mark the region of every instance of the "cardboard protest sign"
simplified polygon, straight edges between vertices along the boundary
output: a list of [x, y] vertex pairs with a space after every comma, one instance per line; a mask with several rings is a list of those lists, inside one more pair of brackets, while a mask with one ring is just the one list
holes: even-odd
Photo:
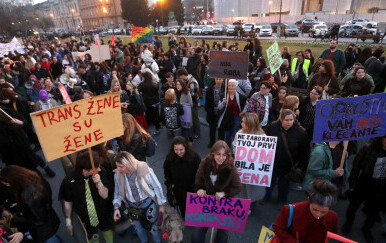
[[236, 133], [235, 140], [236, 144], [235, 157], [235, 165], [238, 170], [240, 177], [241, 183], [268, 187], [270, 186], [274, 164], [275, 154], [277, 142], [277, 137], [250, 134]]
[[270, 46], [266, 51], [267, 51], [267, 54], [270, 70], [273, 75], [279, 69], [281, 65], [284, 61], [281, 56], [281, 53], [279, 49], [278, 43], [275, 40], [275, 43]]
[[215, 78], [240, 79], [247, 79], [248, 69], [248, 52], [219, 51], [210, 51], [210, 61], [209, 65], [210, 73], [210, 77]]
[[313, 143], [335, 141], [354, 140], [375, 137], [384, 136], [386, 133], [386, 93], [380, 93], [371, 95], [348, 98], [322, 100], [317, 102], [316, 106]]
[[32, 113], [31, 117], [44, 153], [47, 161], [51, 161], [55, 159], [96, 145], [122, 135], [123, 130], [120, 101], [120, 93], [108, 93], [88, 99], [82, 100], [50, 109]]
[[263, 225], [261, 231], [258, 241], [258, 243], [267, 243], [271, 242], [271, 241], [275, 235], [273, 231]]
[[90, 55], [91, 55], [93, 60], [96, 61], [102, 61], [111, 59], [110, 51], [109, 46], [110, 45], [102, 45], [98, 44], [100, 45], [92, 45], [90, 48]]
[[220, 200], [216, 200], [215, 196], [206, 195], [205, 197], [200, 197], [194, 193], [188, 193], [186, 205], [185, 224], [189, 226], [210, 227], [218, 228], [238, 232], [243, 232], [248, 218], [248, 212], [250, 208], [251, 200], [232, 198], [221, 198]]

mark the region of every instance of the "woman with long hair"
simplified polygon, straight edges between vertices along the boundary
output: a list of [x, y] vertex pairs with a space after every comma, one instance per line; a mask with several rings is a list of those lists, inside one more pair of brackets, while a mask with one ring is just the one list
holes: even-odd
[[288, 91], [287, 87], [283, 86], [280, 86], [277, 90], [277, 96], [273, 99], [272, 103], [272, 107], [270, 107], [269, 116], [270, 114], [269, 120], [270, 122], [278, 119], [285, 99], [288, 95]]
[[176, 136], [172, 141], [168, 155], [166, 157], [164, 164], [164, 168], [165, 184], [167, 188], [167, 192], [169, 204], [173, 205], [173, 197], [173, 193], [177, 203], [176, 207], [178, 207], [182, 217], [186, 216], [185, 215], [187, 192], [194, 192], [193, 186], [194, 188], [195, 177], [199, 166], [201, 161], [200, 157], [193, 149], [191, 145], [187, 139], [180, 136]]
[[285, 109], [289, 109], [290, 110], [297, 116], [299, 116], [300, 113], [299, 108], [300, 102], [299, 97], [293, 95], [289, 95], [285, 97], [282, 107], [281, 111]]
[[316, 86], [314, 87], [313, 87], [309, 94], [310, 95], [301, 101], [299, 108], [300, 113], [299, 116], [299, 121], [302, 126], [306, 129], [308, 136], [311, 140], [313, 137], [314, 126], [315, 118], [316, 104], [319, 99], [320, 101], [320, 99], [322, 95], [322, 89], [320, 86]]
[[144, 130], [131, 114], [125, 112], [122, 116], [124, 130], [124, 134], [118, 139], [118, 143], [120, 151], [126, 151], [132, 154], [136, 158], [141, 161], [146, 161], [146, 148], [147, 140], [151, 138], [151, 135]]
[[154, 124], [156, 131], [153, 132], [153, 135], [158, 134], [161, 126], [159, 113], [158, 109], [160, 100], [158, 91], [159, 89], [156, 78], [149, 68], [143, 72], [144, 81], [138, 85], [138, 90], [142, 95], [146, 108], [146, 119], [149, 126]]
[[[260, 124], [258, 116], [256, 113], [241, 113], [240, 116], [242, 121], [241, 125], [241, 129], [237, 133], [246, 134], [261, 135], [265, 135], [265, 133]], [[250, 199], [252, 203], [256, 202], [258, 199], [257, 200], [258, 193], [258, 189], [255, 185], [251, 185], [243, 184], [242, 186], [242, 190], [240, 193], [241, 198]], [[236, 143], [237, 139], [235, 138], [233, 142], [233, 151], [236, 151]], [[249, 214], [252, 213], [250, 209]]]
[[310, 92], [313, 87], [318, 86], [322, 87], [325, 92], [325, 96], [321, 98], [328, 99], [330, 95], [331, 96], [338, 93], [339, 91], [339, 84], [338, 80], [335, 75], [335, 70], [333, 62], [329, 60], [324, 60], [319, 67], [318, 72], [312, 76], [311, 80], [309, 81], [308, 88], [308, 92], [309, 90]]
[[253, 94], [249, 100], [248, 108], [247, 110], [248, 112], [252, 112], [257, 114], [260, 122], [263, 127], [267, 126], [269, 119], [269, 113], [270, 109], [272, 106], [272, 94], [270, 93], [272, 86], [271, 82], [265, 81], [261, 83], [260, 87], [260, 91], [257, 92]]
[[120, 100], [122, 113], [126, 113], [129, 105], [129, 97], [125, 90], [122, 90], [120, 81], [117, 79], [112, 79], [111, 83], [111, 87], [109, 93], [119, 92], [120, 94]]
[[359, 55], [358, 59], [355, 61], [361, 63], [363, 66], [367, 59], [369, 59], [372, 55], [372, 49], [369, 47], [367, 47], [363, 49]]
[[354, 76], [346, 81], [343, 88], [340, 93], [342, 97], [350, 97], [367, 95], [371, 93], [372, 84], [370, 80], [366, 78], [366, 71], [364, 67], [362, 66], [358, 66], [354, 71]]
[[308, 48], [304, 50], [304, 55], [306, 59], [310, 60], [311, 65], [313, 65], [315, 61], [315, 58], [313, 57], [311, 49]]
[[[138, 92], [138, 89], [136, 84], [133, 80], [129, 80], [126, 84], [126, 91], [128, 95], [129, 98], [128, 103], [127, 112], [134, 116], [138, 123], [146, 130], [148, 126], [145, 115], [146, 107], [144, 103], [142, 95]], [[128, 75], [131, 76], [131, 74]]]
[[15, 194], [16, 204], [16, 211], [13, 215], [11, 222], [12, 225], [18, 228], [18, 230], [25, 233], [29, 232], [34, 242], [40, 243], [51, 242], [60, 242], [56, 235], [60, 222], [59, 218], [52, 207], [52, 192], [50, 186], [36, 171], [32, 171], [19, 166], [11, 165], [2, 169], [0, 173], [0, 182], [12, 188]]
[[134, 225], [138, 236], [141, 242], [144, 243], [148, 242], [147, 233], [150, 232], [155, 243], [161, 243], [161, 237], [159, 227], [155, 222], [159, 218], [158, 213], [159, 212], [163, 214], [165, 211], [164, 204], [166, 203], [166, 199], [163, 194], [162, 187], [153, 170], [145, 162], [137, 160], [133, 155], [125, 151], [118, 154], [115, 158], [116, 169], [114, 177], [115, 185], [113, 205], [114, 205], [114, 221], [118, 221], [122, 216], [119, 209], [122, 205], [126, 205], [126, 209], [130, 212], [134, 211], [137, 216], [139, 217], [130, 219]]
[[[303, 242], [324, 243], [326, 240], [326, 236], [328, 231], [336, 234], [338, 231], [338, 216], [334, 211], [330, 210], [337, 200], [337, 189], [329, 180], [315, 180], [314, 182], [307, 201], [296, 203], [292, 205], [284, 205], [279, 215], [273, 225], [275, 236], [270, 243], [289, 242]], [[289, 227], [288, 225], [290, 214], [290, 207], [293, 207], [292, 221]]]
[[[212, 146], [211, 151], [201, 162], [195, 178], [195, 190], [200, 198], [209, 195], [215, 196], [217, 200], [219, 200], [224, 197], [235, 197], [240, 192], [242, 187], [239, 175], [234, 163], [234, 158], [232, 157], [230, 149], [226, 142], [219, 140]], [[200, 243], [205, 242], [205, 236], [208, 229], [207, 227], [195, 227], [193, 230], [191, 240], [192, 243]], [[222, 229], [218, 229], [215, 238], [215, 242], [227, 242], [228, 238], [228, 231]], [[249, 212], [245, 212], [246, 215]]]
[[[176, 102], [182, 105], [183, 106], [190, 107], [191, 110], [193, 106], [193, 103], [189, 88], [187, 86], [185, 81], [181, 79], [177, 79], [175, 83], [176, 97]], [[191, 124], [182, 124], [182, 135], [191, 141], [193, 141], [192, 121], [191, 120]]]
[[224, 134], [228, 146], [232, 146], [232, 142], [236, 133], [240, 129], [241, 123], [241, 119], [239, 114], [246, 111], [248, 107], [247, 99], [244, 95], [240, 94], [236, 90], [238, 85], [238, 81], [234, 79], [230, 79], [228, 83], [228, 91], [225, 98], [225, 94], [220, 94], [220, 101], [218, 105], [219, 114], [220, 114], [218, 122], [218, 128], [222, 131], [218, 133], [220, 135]]
[[254, 68], [254, 69], [251, 74], [251, 84], [255, 92], [259, 91], [263, 76], [267, 73], [267, 65], [265, 60], [263, 57], [259, 57], [258, 59], [257, 57], [256, 65]]

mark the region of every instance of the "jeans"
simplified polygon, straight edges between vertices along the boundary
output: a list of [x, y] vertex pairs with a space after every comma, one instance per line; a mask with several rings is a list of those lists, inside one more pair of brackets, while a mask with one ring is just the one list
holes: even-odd
[[[204, 243], [205, 241], [205, 236], [209, 228], [207, 227], [194, 227], [191, 238], [191, 243]], [[226, 243], [228, 239], [228, 232], [225, 230], [221, 229], [217, 229], [216, 235], [214, 241], [216, 243]]]
[[[129, 202], [129, 206], [133, 208], [140, 208], [142, 209], [147, 207], [151, 205], [149, 209], [146, 213], [148, 219], [149, 217], [149, 221], [154, 222], [158, 215], [157, 207], [155, 203], [156, 202], [153, 202], [151, 198], [147, 198], [143, 203], [139, 205], [135, 205]], [[147, 230], [144, 229], [141, 224], [139, 220], [134, 220], [133, 223], [136, 229], [138, 236], [142, 243], [146, 243], [148, 242], [147, 235]], [[160, 243], [161, 241], [161, 237], [158, 226], [154, 224], [151, 229], [150, 232], [152, 234], [153, 240], [156, 243]], [[153, 208], [152, 212], [150, 209]]]
[[264, 198], [265, 199], [271, 199], [271, 196], [273, 191], [276, 184], [277, 182], [278, 184], [278, 201], [282, 203], [286, 203], [289, 190], [289, 180], [284, 177], [286, 176], [279, 176], [275, 173], [273, 173], [271, 182], [271, 186], [266, 188], [266, 192]]
[[233, 126], [231, 130], [228, 130], [224, 131], [225, 135], [225, 140], [229, 147], [232, 148], [232, 144], [234, 139], [235, 134], [240, 130], [241, 124], [241, 120], [240, 116], [236, 116], [238, 117], [234, 117], [234, 119]]
[[173, 138], [177, 136], [181, 136], [181, 128], [176, 128], [178, 129], [167, 129], [168, 131], [168, 136], [173, 137]]
[[49, 239], [44, 242], [46, 243], [61, 243], [62, 242], [58, 236], [54, 235], [53, 236], [49, 238]]

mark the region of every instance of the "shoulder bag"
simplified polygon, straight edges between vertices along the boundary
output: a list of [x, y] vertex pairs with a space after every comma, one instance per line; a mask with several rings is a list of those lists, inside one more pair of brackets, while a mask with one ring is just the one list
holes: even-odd
[[291, 168], [289, 173], [285, 175], [285, 178], [289, 179], [289, 180], [294, 182], [301, 183], [303, 180], [305, 176], [305, 173], [298, 167], [298, 163], [294, 163], [292, 156], [290, 152], [286, 138], [284, 133], [281, 129], [281, 134], [286, 151], [290, 159], [291, 164]]

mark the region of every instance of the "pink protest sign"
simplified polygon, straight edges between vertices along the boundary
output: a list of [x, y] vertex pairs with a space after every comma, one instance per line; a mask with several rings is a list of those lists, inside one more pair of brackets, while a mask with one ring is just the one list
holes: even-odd
[[271, 183], [272, 174], [273, 170], [277, 141], [277, 137], [249, 134], [237, 133], [235, 137], [235, 143], [236, 147], [235, 154], [235, 165], [239, 172], [240, 178], [242, 184], [248, 184], [269, 187]]
[[248, 218], [248, 212], [250, 208], [251, 200], [232, 198], [223, 198], [219, 200], [216, 200], [215, 196], [210, 196], [200, 197], [194, 193], [188, 193], [186, 205], [185, 225], [203, 227], [211, 227], [233, 231], [239, 232], [243, 232]]
[[70, 96], [69, 96], [65, 87], [62, 83], [59, 87], [59, 89], [62, 95], [63, 99], [66, 104], [68, 104], [72, 103]]

